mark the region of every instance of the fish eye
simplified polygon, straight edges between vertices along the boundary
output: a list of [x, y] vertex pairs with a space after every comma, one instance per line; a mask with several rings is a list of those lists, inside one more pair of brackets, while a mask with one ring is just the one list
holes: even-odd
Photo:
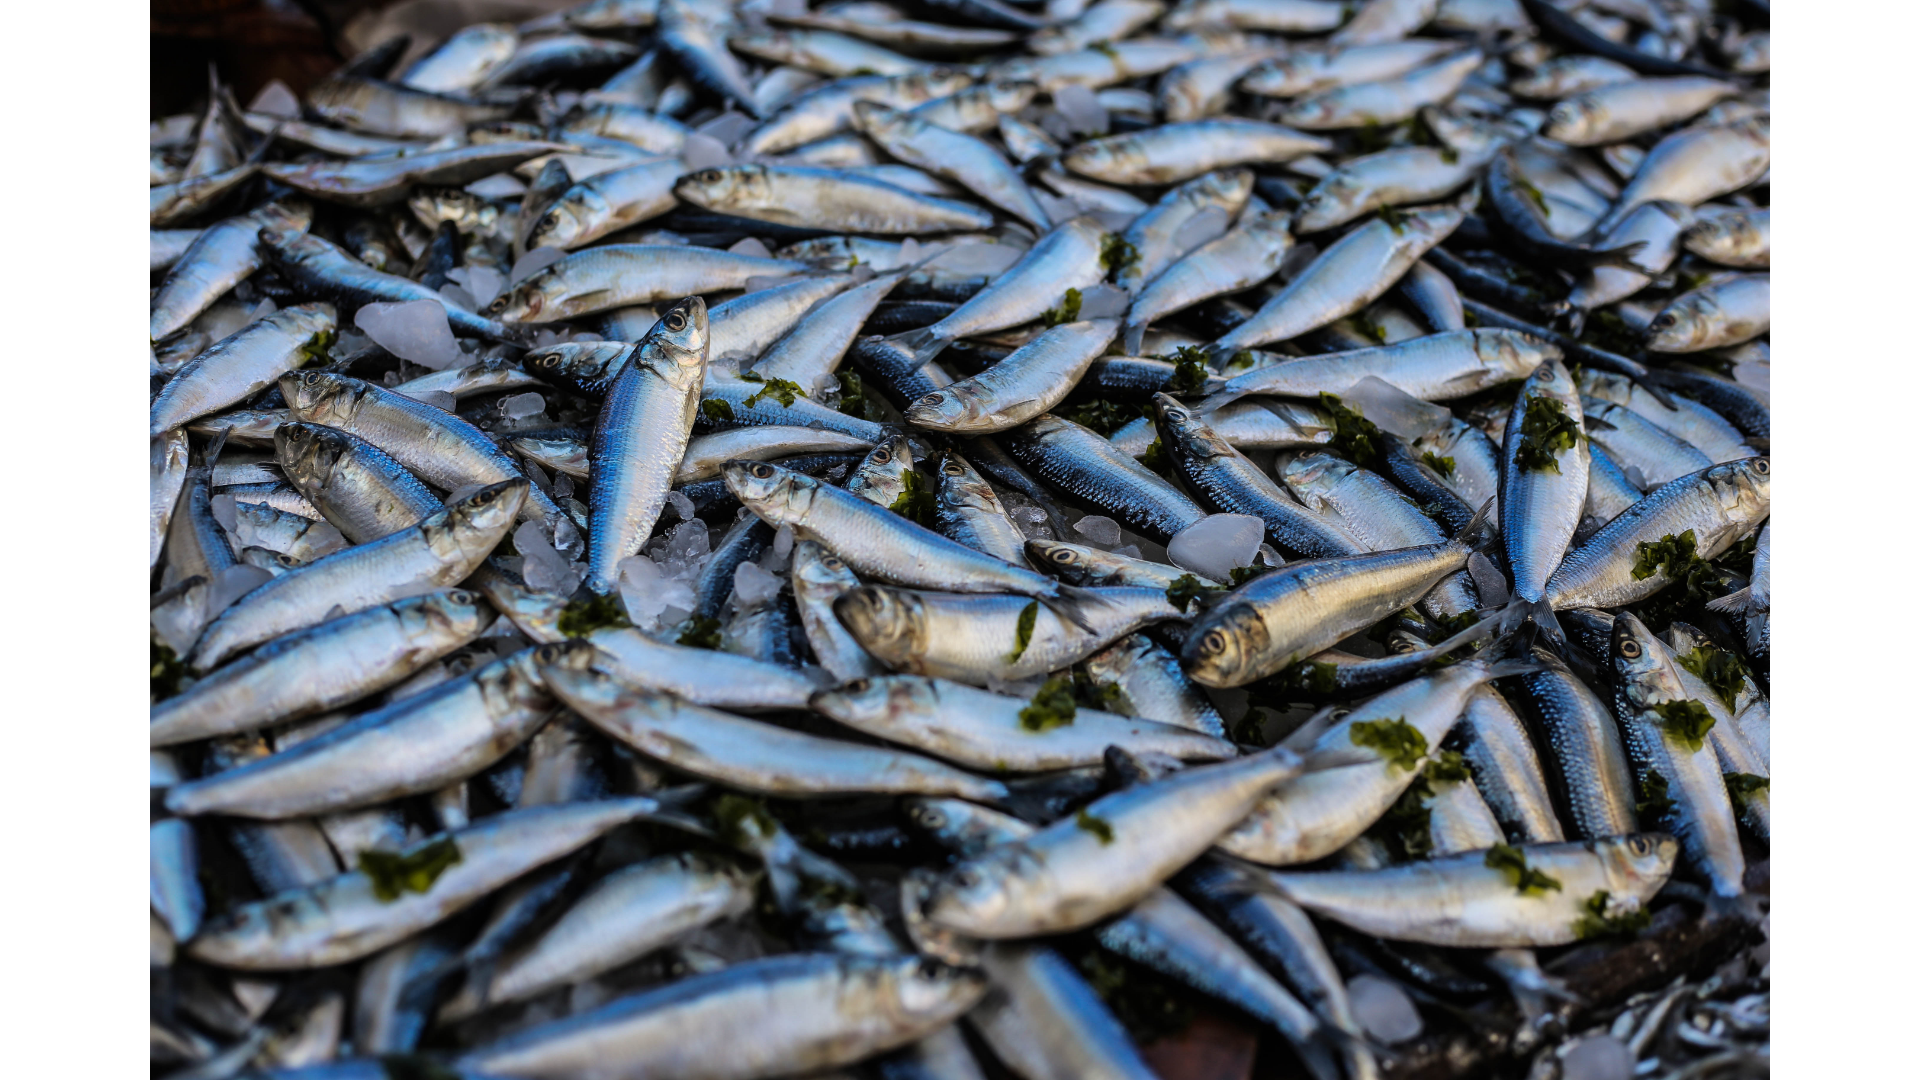
[[503, 295], [489, 304], [487, 310], [491, 313], [499, 313], [504, 311], [508, 305], [508, 301], [507, 297]]
[[1770, 465], [1768, 459], [1764, 457], [1754, 459], [1752, 467], [1754, 472], [1761, 475], [1767, 475], [1770, 471]]
[[830, 555], [822, 557], [821, 564], [831, 570], [837, 571], [843, 568], [844, 564], [836, 556]]
[[774, 471], [772, 467], [763, 463], [757, 463], [749, 467], [748, 471], [754, 477], [763, 479], [770, 478], [775, 475]]
[[686, 325], [686, 320], [682, 312], [674, 311], [667, 316], [665, 324], [669, 332], [678, 332], [684, 329]]
[[1227, 643], [1225, 635], [1218, 628], [1207, 632], [1202, 639], [1202, 645], [1209, 653], [1216, 653], [1224, 651]]
[[874, 463], [883, 465], [888, 463], [893, 459], [889, 448], [884, 445], [875, 449], [869, 459]]
[[1185, 411], [1178, 409], [1169, 409], [1166, 414], [1169, 421], [1175, 423], [1183, 423], [1188, 419], [1188, 415]]
[[722, 175], [718, 169], [709, 169], [701, 172], [699, 176], [700, 181], [704, 183], [717, 183], [722, 179]]
[[1629, 659], [1637, 659], [1643, 651], [1637, 641], [1629, 638], [1622, 641], [1618, 647], [1621, 655]]
[[447, 595], [452, 602], [464, 604], [474, 602], [474, 595], [464, 590], [453, 590]]
[[920, 404], [930, 406], [936, 406], [942, 403], [944, 398], [942, 394], [936, 392], [927, 395], [921, 399]]
[[964, 471], [957, 461], [950, 460], [942, 465], [942, 470], [945, 475], [957, 477], [963, 475]]
[[1049, 557], [1054, 561], [1063, 564], [1069, 564], [1075, 561], [1075, 552], [1066, 548], [1057, 548], [1049, 553]]
[[860, 693], [864, 692], [871, 687], [871, 680], [866, 678], [861, 678], [846, 683], [841, 689], [855, 693]]
[[541, 225], [547, 227], [557, 227], [560, 222], [560, 214], [556, 211], [549, 211], [541, 220]]
[[912, 816], [924, 827], [931, 829], [937, 829], [944, 826], [945, 820], [943, 812], [934, 808], [925, 806], [916, 806], [911, 811]]
[[1653, 843], [1644, 836], [1634, 836], [1628, 839], [1629, 852], [1637, 856], [1644, 856], [1653, 853]]
[[308, 372], [301, 375], [301, 382], [305, 385], [312, 386], [318, 384], [320, 380], [320, 374], [317, 372]]

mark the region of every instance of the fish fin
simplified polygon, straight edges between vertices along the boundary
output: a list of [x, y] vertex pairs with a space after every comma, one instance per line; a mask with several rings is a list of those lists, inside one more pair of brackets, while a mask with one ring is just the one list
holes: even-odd
[[1137, 356], [1149, 324], [1128, 322], [1123, 331], [1123, 349], [1128, 356]]
[[1670, 410], [1678, 410], [1667, 390], [1650, 380], [1639, 380], [1635, 384], [1644, 390], [1664, 407]]
[[1326, 705], [1314, 712], [1297, 728], [1283, 739], [1279, 745], [1286, 746], [1299, 753], [1304, 753], [1336, 722], [1341, 709], [1335, 705]]
[[1593, 250], [1586, 260], [1588, 266], [1607, 266], [1645, 275], [1646, 269], [1632, 260], [1646, 245], [1647, 241], [1635, 241], [1615, 248]]
[[1246, 392], [1229, 386], [1221, 389], [1189, 407], [1189, 412], [1196, 416], [1207, 415], [1245, 396]]
[[1558, 622], [1550, 602], [1544, 599], [1532, 602], [1515, 596], [1496, 616], [1502, 637], [1512, 636], [1523, 646], [1528, 643], [1520, 634], [1531, 624], [1538, 634], [1546, 639], [1546, 643], [1554, 652], [1565, 655], [1566, 638]]
[[1468, 547], [1472, 551], [1487, 551], [1499, 538], [1497, 524], [1491, 516], [1496, 499], [1489, 497], [1461, 529], [1453, 540]]
[[1430, 647], [1437, 653], [1443, 655], [1450, 653], [1466, 645], [1484, 638], [1494, 636], [1498, 626], [1494, 620], [1481, 619], [1465, 629]]
[[1057, 586], [1057, 595], [1036, 598], [1057, 616], [1071, 622], [1082, 630], [1092, 634], [1096, 632], [1086, 612], [1087, 607], [1105, 602], [1099, 595], [1088, 590], [1062, 583]]
[[1492, 679], [1506, 678], [1534, 673], [1543, 670], [1543, 665], [1537, 661], [1529, 658], [1513, 658], [1493, 662], [1488, 669], [1488, 677]]
[[917, 369], [932, 361], [951, 341], [937, 337], [933, 327], [924, 327], [897, 335], [886, 340], [898, 343], [913, 355], [913, 368]]
[[1707, 610], [1722, 613], [1734, 613], [1744, 611], [1750, 599], [1752, 587], [1748, 586], [1722, 597], [1707, 602], [1705, 606]]

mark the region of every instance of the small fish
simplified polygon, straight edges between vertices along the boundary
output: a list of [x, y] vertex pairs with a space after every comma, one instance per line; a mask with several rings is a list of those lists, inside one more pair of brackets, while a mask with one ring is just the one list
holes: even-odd
[[1691, 536], [1691, 557], [1704, 560], [1718, 556], [1766, 519], [1770, 510], [1770, 462], [1765, 456], [1711, 466], [1680, 477], [1652, 491], [1568, 554], [1545, 585], [1546, 601], [1556, 607], [1618, 607], [1637, 602], [1665, 588], [1684, 567], [1681, 555], [1662, 550], [1683, 534]]
[[493, 301], [487, 308], [488, 315], [516, 323], [546, 323], [637, 304], [645, 304], [745, 286], [753, 277], [785, 277], [811, 269], [805, 262], [765, 258], [713, 249], [665, 245], [623, 244], [597, 246], [570, 254], [534, 274]]
[[1095, 358], [1103, 354], [1118, 332], [1119, 322], [1111, 318], [1067, 323], [1051, 327], [980, 375], [958, 381], [917, 400], [904, 414], [907, 421], [917, 427], [958, 434], [988, 435], [1016, 427], [1053, 408], [1077, 385]]
[[1684, 293], [1666, 306], [1647, 327], [1647, 349], [1662, 353], [1689, 353], [1737, 345], [1766, 333], [1770, 327], [1770, 276], [1766, 274], [1736, 275]]
[[153, 437], [248, 398], [323, 351], [336, 326], [336, 313], [332, 304], [318, 302], [281, 309], [219, 341], [193, 358], [163, 387], [151, 406], [150, 433]]
[[1208, 514], [1182, 491], [1091, 430], [1051, 414], [1044, 414], [1003, 435], [1008, 454], [1059, 493], [1119, 522], [1124, 527], [1162, 543]]
[[877, 102], [856, 102], [853, 107], [856, 129], [873, 140], [893, 158], [954, 181], [992, 205], [1044, 232], [1053, 223], [1020, 176], [999, 152], [975, 136], [955, 131], [912, 113], [905, 113]]
[[1099, 182], [1127, 185], [1178, 183], [1212, 171], [1243, 164], [1280, 163], [1332, 149], [1329, 141], [1282, 125], [1232, 118], [1164, 124], [1141, 131], [1090, 140], [1067, 151], [1060, 160], [1069, 170]]
[[673, 192], [683, 202], [719, 213], [811, 229], [891, 235], [916, 235], [988, 228], [993, 222], [992, 214], [968, 203], [916, 193], [888, 183], [846, 171], [795, 166], [749, 164], [706, 169], [680, 177]]
[[570, 187], [558, 197], [532, 227], [526, 239], [529, 247], [553, 247], [571, 251], [609, 234], [658, 217], [678, 205], [672, 190], [684, 167], [676, 160], [646, 162], [597, 174]]
[[366, 543], [415, 525], [443, 507], [441, 499], [390, 456], [369, 443], [343, 431], [302, 422], [282, 423], [275, 433], [276, 459], [289, 482], [352, 543]]

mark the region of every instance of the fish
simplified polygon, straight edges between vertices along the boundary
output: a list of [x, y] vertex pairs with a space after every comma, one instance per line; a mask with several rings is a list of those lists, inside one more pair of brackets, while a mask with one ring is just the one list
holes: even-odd
[[1770, 128], [1768, 118], [1763, 115], [1717, 126], [1683, 128], [1664, 137], [1645, 156], [1611, 208], [1591, 227], [1593, 233], [1605, 233], [1641, 204], [1657, 200], [1667, 200], [1690, 207], [1742, 189], [1765, 175], [1770, 161]]
[[807, 264], [791, 260], [764, 258], [711, 249], [642, 244], [601, 245], [573, 253], [533, 274], [488, 304], [487, 314], [515, 323], [547, 323], [615, 309], [745, 286], [753, 277], [785, 277], [811, 269]]
[[396, 137], [429, 139], [465, 133], [469, 125], [505, 120], [513, 106], [429, 92], [370, 78], [336, 75], [317, 82], [307, 91], [305, 105], [319, 119], [369, 134]]
[[672, 190], [683, 168], [676, 159], [646, 162], [595, 174], [566, 189], [533, 225], [526, 238], [529, 248], [552, 247], [571, 251], [609, 234], [648, 221], [672, 210], [678, 204]]
[[1761, 456], [1711, 466], [1675, 479], [1650, 492], [1568, 554], [1545, 585], [1545, 601], [1557, 607], [1619, 607], [1651, 596], [1674, 581], [1673, 573], [1682, 569], [1685, 557], [1665, 550], [1683, 536], [1690, 540], [1679, 542], [1698, 559], [1712, 559], [1725, 552], [1736, 540], [1757, 530], [1770, 511], [1770, 460]]
[[1195, 248], [1146, 281], [1129, 306], [1122, 334], [1123, 348], [1137, 355], [1147, 331], [1155, 320], [1215, 297], [1235, 293], [1259, 284], [1278, 272], [1293, 244], [1289, 220], [1283, 213], [1245, 214], [1228, 232]]
[[367, 156], [344, 162], [319, 162], [300, 165], [267, 164], [261, 171], [274, 181], [323, 200], [359, 208], [383, 207], [404, 201], [413, 185], [460, 185], [508, 170], [530, 159], [556, 151], [556, 145], [542, 142], [490, 142], [445, 150], [427, 151], [392, 158]]
[[279, 310], [215, 343], [184, 365], [157, 394], [150, 413], [150, 435], [154, 437], [241, 401], [271, 385], [284, 373], [303, 365], [324, 351], [336, 327], [336, 311], [330, 303], [318, 302]]
[[1508, 697], [1527, 717], [1529, 731], [1535, 735], [1557, 815], [1569, 839], [1595, 840], [1637, 832], [1639, 827], [1636, 811], [1637, 794], [1618, 726], [1612, 722], [1611, 706], [1570, 670], [1566, 663], [1545, 647], [1535, 646], [1530, 653], [1540, 670], [1520, 675], [1516, 680], [1521, 692]]
[[984, 229], [994, 223], [990, 212], [961, 201], [916, 193], [886, 182], [847, 171], [801, 166], [749, 164], [705, 169], [680, 177], [673, 194], [683, 202], [718, 213], [778, 224], [883, 235], [914, 235]]
[[1523, 386], [1508, 417], [1501, 445], [1500, 497], [1501, 535], [1507, 556], [1514, 600], [1508, 618], [1533, 618], [1551, 637], [1557, 630], [1546, 595], [1546, 583], [1558, 567], [1579, 524], [1585, 503], [1590, 458], [1577, 387], [1558, 357], [1542, 362]]
[[[194, 232], [186, 245], [157, 269], [169, 269], [151, 304], [150, 339], [157, 341], [176, 333], [260, 267], [262, 259], [257, 242], [260, 229], [269, 226], [296, 231], [305, 229], [312, 219], [312, 207], [301, 199], [273, 203]], [[171, 231], [155, 230], [156, 237]]]
[[1065, 301], [1069, 290], [1086, 290], [1104, 279], [1108, 233], [1090, 216], [1082, 215], [1054, 227], [997, 279], [939, 322], [897, 337], [902, 345], [912, 351], [917, 363], [924, 364], [957, 339], [1003, 329], [1032, 320]]
[[1007, 453], [1052, 487], [1073, 499], [1115, 519], [1124, 527], [1162, 543], [1206, 516], [1206, 511], [1176, 487], [1085, 427], [1051, 414], [1044, 414], [1004, 434]]
[[895, 159], [951, 180], [996, 207], [1043, 231], [1052, 225], [1047, 213], [1014, 169], [991, 145], [973, 135], [949, 129], [934, 121], [875, 102], [860, 101], [853, 105], [855, 127]]
[[1390, 78], [1340, 85], [1298, 98], [1277, 114], [1280, 122], [1308, 132], [1397, 123], [1417, 114], [1423, 108], [1448, 101], [1486, 60], [1478, 48], [1466, 48]]
[[1119, 321], [1111, 318], [1069, 322], [1049, 328], [981, 374], [952, 383], [917, 400], [904, 413], [906, 421], [917, 427], [955, 434], [982, 435], [1000, 432], [1023, 424], [1055, 407], [1081, 380], [1088, 367], [1107, 349], [1119, 331]]
[[343, 307], [357, 307], [376, 302], [402, 302], [431, 299], [444, 306], [450, 327], [456, 333], [509, 343], [517, 339], [514, 330], [455, 305], [434, 291], [408, 279], [370, 268], [331, 243], [306, 233], [293, 234], [274, 228], [262, 227], [258, 240], [270, 264], [283, 276]]
[[860, 101], [877, 102], [898, 109], [911, 108], [964, 90], [975, 82], [972, 76], [956, 68], [936, 67], [928, 70], [893, 76], [869, 75], [835, 80], [800, 94], [746, 137], [741, 146], [746, 153], [765, 155], [783, 153], [854, 128], [853, 105]]
[[1681, 244], [1688, 252], [1722, 265], [1746, 269], [1768, 267], [1770, 258], [1770, 211], [1766, 209], [1728, 208], [1715, 207], [1712, 212], [1696, 212], [1695, 219], [1682, 235]]
[[443, 507], [440, 497], [390, 456], [368, 442], [340, 430], [302, 422], [282, 423], [275, 433], [275, 457], [287, 479], [352, 544], [366, 543], [415, 525]]
[[1770, 275], [1750, 273], [1711, 283], [1678, 296], [1648, 324], [1646, 345], [1649, 351], [1664, 353], [1690, 353], [1740, 344], [1768, 331], [1770, 324]]
[[826, 299], [807, 312], [794, 327], [767, 348], [751, 366], [751, 377], [766, 381], [783, 379], [815, 395], [830, 387], [835, 372], [858, 333], [877, 306], [900, 285], [908, 271], [900, 270], [875, 275], [871, 280], [854, 285]]
[[1265, 163], [1278, 164], [1332, 149], [1330, 141], [1286, 126], [1229, 117], [1165, 124], [1138, 132], [1096, 138], [1073, 147], [1061, 157], [1061, 163], [1073, 172], [1104, 184], [1177, 184], [1205, 173], [1237, 165]]

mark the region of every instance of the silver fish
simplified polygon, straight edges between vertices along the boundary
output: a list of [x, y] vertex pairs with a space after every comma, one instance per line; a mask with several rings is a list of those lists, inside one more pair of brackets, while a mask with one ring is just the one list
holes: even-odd
[[1721, 265], [1765, 269], [1770, 265], [1770, 211], [1766, 209], [1734, 208], [1702, 208], [1681, 239], [1687, 251]]
[[1276, 274], [1293, 245], [1287, 216], [1279, 213], [1247, 213], [1230, 231], [1188, 252], [1156, 275], [1148, 278], [1129, 308], [1121, 341], [1130, 354], [1139, 352], [1145, 333], [1154, 320], [1211, 298], [1249, 289]]
[[193, 233], [192, 240], [167, 263], [172, 267], [152, 299], [149, 337], [156, 341], [179, 331], [260, 266], [262, 258], [257, 245], [259, 231], [264, 225], [294, 231], [304, 230], [311, 221], [312, 209], [303, 200], [276, 202]]
[[1486, 58], [1478, 49], [1469, 48], [1393, 77], [1370, 82], [1356, 82], [1324, 90], [1296, 100], [1279, 113], [1280, 122], [1308, 131], [1317, 131], [1394, 124], [1416, 115], [1424, 107], [1440, 104], [1452, 97]]
[[380, 135], [414, 138], [429, 138], [464, 134], [470, 125], [505, 119], [511, 112], [513, 106], [432, 93], [371, 79], [333, 75], [308, 89], [305, 104], [317, 117], [359, 131]]
[[1068, 289], [1087, 289], [1105, 279], [1104, 257], [1108, 233], [1094, 218], [1084, 215], [1060, 224], [1042, 237], [1024, 256], [968, 301], [935, 324], [900, 336], [898, 340], [913, 352], [917, 363], [929, 361], [953, 341], [1027, 323], [1061, 303]]
[[1756, 457], [1712, 466], [1678, 478], [1648, 494], [1567, 555], [1545, 586], [1545, 599], [1555, 607], [1617, 607], [1649, 597], [1672, 582], [1675, 555], [1661, 552], [1660, 545], [1691, 533], [1694, 558], [1713, 559], [1764, 521], [1770, 510], [1770, 463], [1767, 457]]
[[1648, 326], [1647, 349], [1662, 353], [1688, 353], [1737, 345], [1766, 333], [1770, 327], [1770, 275], [1749, 273], [1710, 283], [1676, 297]]
[[874, 309], [904, 280], [905, 270], [876, 275], [872, 280], [850, 287], [823, 301], [802, 317], [795, 327], [770, 346], [752, 366], [752, 373], [764, 380], [785, 379], [816, 396], [831, 384], [829, 380]]
[[642, 163], [598, 173], [570, 187], [551, 204], [527, 234], [527, 246], [574, 250], [609, 234], [652, 219], [666, 213], [677, 205], [672, 188], [685, 167], [676, 159]]
[[709, 308], [709, 364], [744, 371], [776, 342], [794, 328], [814, 307], [858, 283], [851, 274], [829, 274], [800, 277], [779, 285], [750, 292]]
[[1561, 356], [1558, 348], [1525, 332], [1501, 329], [1472, 329], [1433, 334], [1398, 344], [1282, 360], [1235, 376], [1196, 408], [1203, 413], [1252, 393], [1313, 399], [1322, 393], [1339, 393], [1371, 375], [1422, 401], [1445, 401], [1467, 396], [1502, 383], [1531, 376], [1544, 361]]
[[462, 29], [450, 36], [431, 52], [417, 60], [398, 80], [401, 85], [420, 90], [442, 93], [462, 93], [476, 88], [495, 70], [510, 58], [519, 42], [519, 35], [511, 27], [498, 23], [479, 23]]
[[1571, 146], [1597, 146], [1626, 141], [1641, 134], [1671, 126], [1705, 111], [1717, 102], [1740, 92], [1739, 85], [1723, 80], [1697, 76], [1678, 76], [1614, 82], [1566, 97], [1553, 107], [1540, 134]]
[[864, 650], [834, 614], [833, 605], [844, 594], [859, 587], [859, 581], [839, 558], [815, 541], [799, 541], [794, 548], [790, 578], [800, 618], [809, 644], [815, 656], [835, 679], [843, 682], [885, 674], [885, 667]]
[[288, 480], [352, 543], [366, 543], [415, 525], [443, 507], [440, 498], [384, 451], [343, 431], [300, 422], [289, 422], [275, 430], [276, 458]]
[[151, 406], [150, 435], [156, 437], [189, 421], [237, 403], [272, 384], [277, 378], [323, 352], [337, 322], [332, 304], [312, 302], [277, 311], [229, 335], [192, 359], [163, 387]]
[[994, 556], [1017, 566], [1029, 565], [1024, 550], [1024, 537], [1008, 516], [992, 486], [957, 452], [948, 449], [940, 454], [936, 463], [935, 524], [938, 532], [967, 546]]
[[1516, 611], [1540, 616], [1544, 627], [1555, 628], [1546, 598], [1547, 580], [1555, 572], [1583, 515], [1589, 468], [1589, 455], [1577, 387], [1557, 356], [1540, 364], [1522, 388], [1509, 415], [1502, 444], [1500, 491], [1501, 532], [1509, 562]]
[[598, 653], [590, 663], [624, 683], [640, 689], [669, 694], [691, 703], [738, 711], [754, 711], [802, 708], [817, 685], [800, 672], [737, 655], [654, 640], [637, 629], [596, 629], [586, 640]]
[[461, 185], [510, 169], [526, 161], [556, 150], [555, 144], [540, 142], [492, 142], [445, 150], [429, 151], [392, 158], [368, 156], [343, 162], [269, 163], [261, 171], [273, 180], [321, 199], [358, 208], [382, 207], [404, 201], [414, 185]]
[[956, 182], [988, 202], [1042, 231], [1053, 224], [1026, 184], [1000, 153], [978, 137], [944, 128], [933, 121], [874, 102], [856, 102], [853, 108], [856, 129], [870, 138], [894, 158]]
[[1141, 717], [1223, 738], [1226, 734], [1223, 720], [1209, 698], [1185, 675], [1176, 656], [1143, 634], [1133, 634], [1085, 660], [1088, 677], [1105, 694], [1115, 695], [1114, 707], [1126, 715]]
[[1299, 233], [1315, 232], [1340, 226], [1381, 208], [1432, 202], [1446, 197], [1468, 184], [1491, 158], [1493, 146], [1475, 153], [1462, 153], [1451, 148], [1399, 147], [1351, 158], [1320, 179], [1302, 201], [1294, 225]]
[[748, 153], [766, 155], [786, 151], [853, 129], [853, 105], [859, 101], [874, 101], [904, 110], [961, 91], [973, 83], [973, 77], [958, 69], [936, 68], [898, 76], [865, 76], [838, 80], [801, 94], [747, 137], [741, 148]]
[[1665, 137], [1649, 151], [1610, 210], [1591, 228], [1595, 234], [1604, 234], [1641, 204], [1664, 199], [1689, 207], [1748, 186], [1766, 173], [1770, 159], [1770, 125], [1765, 115], [1718, 126], [1684, 128]]
[[1471, 770], [1474, 783], [1492, 814], [1516, 843], [1557, 843], [1566, 839], [1554, 811], [1539, 758], [1521, 722], [1504, 697], [1492, 686], [1481, 686], [1470, 699], [1460, 727], [1463, 754]]
[[186, 430], [174, 429], [155, 436], [151, 443], [150, 466], [150, 567], [157, 566], [170, 529], [170, 524], [184, 489], [188, 471], [190, 442]]
[[491, 316], [521, 323], [546, 323], [636, 304], [644, 304], [745, 286], [752, 277], [785, 277], [811, 269], [806, 263], [782, 259], [770, 259], [714, 249], [666, 245], [623, 244], [592, 247], [569, 255], [529, 277], [492, 302], [487, 309]]
[[719, 213], [808, 228], [889, 235], [909, 235], [985, 229], [994, 222], [991, 213], [967, 203], [920, 194], [881, 181], [845, 171], [794, 166], [748, 164], [705, 169], [682, 176], [673, 193], [684, 202]]
[[956, 434], [985, 435], [1015, 427], [1053, 408], [1078, 384], [1093, 361], [1103, 354], [1118, 332], [1119, 321], [1109, 318], [1067, 323], [1051, 327], [980, 375], [957, 381], [916, 401], [904, 414], [908, 422], [918, 427]]
[[1142, 131], [1090, 140], [1067, 151], [1060, 161], [1070, 170], [1099, 182], [1127, 185], [1178, 183], [1211, 171], [1242, 164], [1281, 163], [1332, 149], [1328, 140], [1276, 124], [1232, 118], [1162, 124]]

